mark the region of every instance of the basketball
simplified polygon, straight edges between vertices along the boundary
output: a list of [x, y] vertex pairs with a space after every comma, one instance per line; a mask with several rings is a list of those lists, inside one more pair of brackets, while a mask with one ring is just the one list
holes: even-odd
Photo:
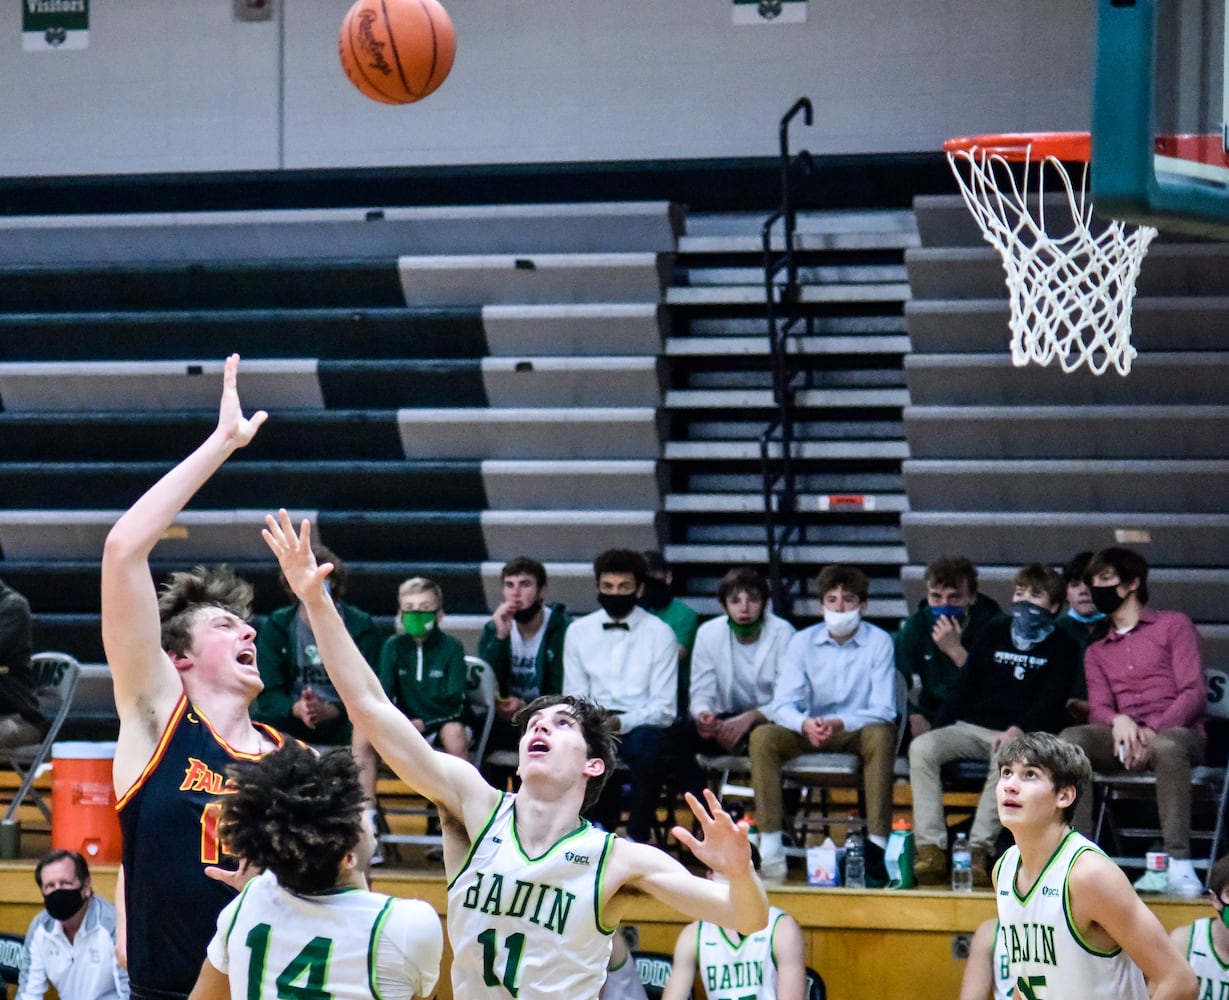
[[339, 52], [342, 68], [355, 87], [370, 99], [387, 104], [406, 104], [418, 101], [435, 91], [450, 73], [455, 55], [455, 34], [449, 15], [437, 0], [357, 0], [345, 16], [339, 33]]

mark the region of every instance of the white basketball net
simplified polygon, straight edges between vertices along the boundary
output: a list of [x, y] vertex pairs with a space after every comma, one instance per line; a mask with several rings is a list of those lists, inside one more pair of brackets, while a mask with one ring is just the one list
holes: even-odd
[[[1131, 230], [1121, 221], [1112, 221], [1096, 234], [1092, 231], [1092, 205], [1087, 193], [1088, 167], [1084, 166], [1078, 190], [1061, 161], [1049, 155], [1034, 163], [1026, 152], [1019, 179], [1004, 154], [976, 147], [947, 153], [965, 201], [987, 240], [1001, 254], [1009, 293], [1012, 360], [1015, 367], [1034, 362], [1044, 366], [1057, 359], [1063, 371], [1070, 372], [1085, 364], [1098, 376], [1112, 366], [1122, 375], [1128, 374], [1136, 352], [1130, 343], [1132, 305], [1141, 264], [1158, 230], [1144, 225]], [[1045, 196], [1046, 174], [1052, 171], [1064, 189], [1073, 227], [1067, 235], [1051, 235], [1047, 226]], [[1029, 173], [1036, 171], [1037, 191], [1029, 197]]]

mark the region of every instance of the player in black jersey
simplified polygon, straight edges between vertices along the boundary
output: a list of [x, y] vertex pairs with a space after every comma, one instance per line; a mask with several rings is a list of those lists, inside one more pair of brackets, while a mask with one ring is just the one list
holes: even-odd
[[245, 419], [237, 391], [238, 354], [226, 359], [217, 427], [193, 453], [160, 479], [117, 521], [107, 538], [102, 560], [102, 632], [120, 723], [113, 774], [123, 835], [127, 959], [133, 1000], [161, 1000], [187, 996], [197, 978], [219, 910], [233, 897], [218, 846], [214, 797], [224, 788], [226, 767], [235, 761], [253, 759], [280, 746], [284, 739], [274, 730], [249, 720], [249, 707], [263, 686], [256, 665], [255, 631], [248, 622], [252, 589], [226, 568], [175, 574], [159, 594], [152, 583], [149, 554], [191, 498], [234, 451], [248, 444], [268, 415], [262, 410]]

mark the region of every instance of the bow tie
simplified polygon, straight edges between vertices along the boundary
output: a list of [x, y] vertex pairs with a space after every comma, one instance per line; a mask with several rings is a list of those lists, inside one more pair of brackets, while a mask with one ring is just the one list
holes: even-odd
[[625, 631], [629, 631], [629, 624], [625, 621], [611, 621], [603, 623], [603, 629], [605, 630], [620, 629]]

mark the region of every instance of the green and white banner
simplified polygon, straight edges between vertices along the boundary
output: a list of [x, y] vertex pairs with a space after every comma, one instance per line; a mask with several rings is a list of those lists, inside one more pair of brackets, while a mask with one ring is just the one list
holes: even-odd
[[20, 0], [22, 7], [22, 46], [25, 51], [80, 50], [88, 47], [89, 0]]
[[733, 0], [733, 22], [737, 25], [789, 23], [804, 23], [807, 19], [807, 0]]

